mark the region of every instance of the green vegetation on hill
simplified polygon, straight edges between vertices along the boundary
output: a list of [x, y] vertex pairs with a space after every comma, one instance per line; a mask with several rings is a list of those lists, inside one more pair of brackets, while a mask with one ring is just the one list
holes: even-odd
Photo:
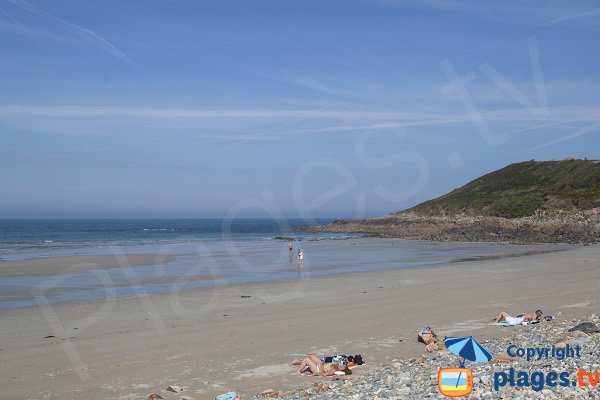
[[600, 161], [588, 160], [539, 161], [532, 160], [509, 165], [501, 169], [485, 175], [441, 197], [422, 203], [406, 211], [414, 211], [418, 213], [450, 214], [463, 213], [471, 215], [485, 215], [512, 218], [532, 215], [537, 210], [584, 210], [600, 206]]

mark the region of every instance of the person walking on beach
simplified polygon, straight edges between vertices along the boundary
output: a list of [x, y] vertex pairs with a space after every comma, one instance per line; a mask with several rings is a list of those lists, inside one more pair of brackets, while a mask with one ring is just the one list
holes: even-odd
[[299, 248], [298, 251], [298, 261], [299, 265], [303, 264], [303, 253], [301, 248]]
[[289, 247], [289, 254], [291, 255], [293, 252], [293, 244], [291, 240], [289, 243], [288, 249]]

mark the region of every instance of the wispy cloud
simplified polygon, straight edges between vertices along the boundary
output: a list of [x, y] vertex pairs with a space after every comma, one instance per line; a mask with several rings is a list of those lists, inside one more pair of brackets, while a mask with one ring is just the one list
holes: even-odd
[[[118, 126], [134, 127], [142, 131], [147, 128], [162, 131], [180, 130], [207, 137], [242, 140], [257, 140], [287, 135], [300, 135], [338, 133], [362, 130], [383, 131], [411, 127], [439, 127], [471, 123], [472, 115], [447, 109], [427, 112], [399, 111], [387, 111], [368, 109], [323, 109], [319, 110], [301, 109], [222, 109], [92, 106], [46, 106], [0, 105], [0, 122], [13, 127], [26, 126], [45, 132], [84, 133], [111, 132]], [[548, 109], [548, 115], [542, 124], [524, 108], [482, 111], [478, 115], [489, 123], [518, 126], [521, 131], [548, 126], [563, 124], [568, 128], [583, 124], [589, 125], [600, 122], [600, 104], [574, 107], [552, 107]], [[519, 129], [510, 131], [517, 134]]]
[[532, 148], [531, 150], [536, 150], [553, 145], [559, 143], [570, 140], [583, 135], [587, 134], [596, 130], [600, 127], [600, 122], [592, 125], [585, 128], [579, 130], [573, 133], [556, 139], [539, 145]]
[[120, 50], [113, 44], [105, 38], [94, 32], [81, 26], [71, 23], [53, 15], [47, 13], [24, 0], [8, 0], [13, 4], [41, 18], [47, 22], [65, 30], [91, 45], [130, 65], [135, 66], [134, 62], [130, 57]]
[[67, 36], [54, 33], [44, 29], [37, 27], [29, 26], [25, 27], [25, 26], [21, 24], [16, 22], [0, 21], [0, 31], [16, 35], [31, 37], [35, 39], [52, 41], [53, 42], [72, 43], [74, 40]]
[[[70, 118], [91, 117], [132, 117], [155, 118], [234, 118], [238, 119], [267, 118], [271, 119], [303, 117], [319, 119], [360, 119], [387, 120], [426, 119], [461, 120], [462, 117], [453, 110], [425, 112], [366, 110], [358, 108], [331, 110], [293, 109], [220, 109], [186, 108], [137, 107], [121, 106], [80, 106], [58, 105], [40, 106], [0, 104], [0, 117], [16, 118], [45, 117]], [[591, 120], [598, 120], [600, 111], [600, 103], [582, 106], [563, 106], [550, 108], [549, 120], [562, 120], [569, 118]], [[528, 110], [521, 108], [485, 111], [480, 112], [484, 117], [495, 120], [530, 120], [531, 116]]]
[[[593, 16], [600, 13], [599, 9], [580, 11], [583, 2], [546, 2], [509, 0], [489, 2], [474, 0], [377, 0], [380, 4], [402, 7], [414, 7], [421, 6], [448, 12], [464, 14], [502, 23], [537, 26]], [[565, 9], [570, 10], [570, 14], [564, 15]], [[584, 4], [598, 5], [591, 1]]]
[[43, 117], [70, 118], [101, 117], [136, 117], [157, 119], [162, 118], [186, 118], [197, 119], [220, 118], [251, 119], [261, 118], [266, 119], [295, 118], [330, 119], [360, 120], [365, 119], [369, 120], [412, 119], [434, 118], [442, 116], [446, 117], [451, 115], [431, 113], [350, 109], [346, 110], [280, 109], [212, 109], [178, 108], [134, 107], [102, 106], [35, 106], [13, 105], [0, 105], [0, 117], [20, 118]]
[[363, 90], [348, 90], [344, 87], [332, 84], [330, 78], [329, 82], [321, 80], [309, 75], [296, 72], [296, 73], [285, 75], [269, 73], [256, 73], [260, 76], [264, 77], [295, 86], [300, 87], [319, 92], [337, 96], [350, 97], [355, 97], [358, 92]]
[[557, 18], [547, 21], [546, 25], [547, 24], [553, 24], [565, 21], [576, 19], [589, 17], [597, 15], [600, 15], [600, 7], [599, 9], [595, 9], [583, 12], [568, 15]]

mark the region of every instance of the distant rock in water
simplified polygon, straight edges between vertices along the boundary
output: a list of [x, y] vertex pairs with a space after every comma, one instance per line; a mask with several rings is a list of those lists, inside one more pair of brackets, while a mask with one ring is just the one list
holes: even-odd
[[352, 222], [352, 220], [348, 220], [338, 219], [333, 221], [332, 220], [332, 224], [348, 224]]
[[292, 237], [282, 236], [277, 236], [273, 239], [275, 240], [290, 241], [295, 241], [296, 239]]

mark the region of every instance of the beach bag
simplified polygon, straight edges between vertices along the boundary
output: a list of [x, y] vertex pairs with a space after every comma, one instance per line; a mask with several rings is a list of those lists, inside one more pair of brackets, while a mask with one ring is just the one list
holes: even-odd
[[331, 362], [332, 364], [336, 364], [342, 366], [346, 366], [348, 363], [348, 359], [347, 357], [342, 355], [338, 355], [333, 357]]
[[418, 335], [417, 337], [417, 341], [422, 343], [426, 345], [428, 345], [432, 343], [437, 343], [439, 340], [437, 336], [433, 330], [429, 327], [424, 327]]

